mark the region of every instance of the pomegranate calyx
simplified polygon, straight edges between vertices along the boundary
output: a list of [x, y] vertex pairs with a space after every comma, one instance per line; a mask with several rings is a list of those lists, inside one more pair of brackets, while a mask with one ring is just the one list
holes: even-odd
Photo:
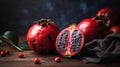
[[98, 16], [94, 17], [94, 20], [97, 21], [101, 22], [104, 26], [110, 26], [110, 21], [108, 17], [103, 15]]
[[40, 25], [45, 26], [52, 22], [50, 19], [45, 19], [43, 18], [37, 21], [39, 24]]

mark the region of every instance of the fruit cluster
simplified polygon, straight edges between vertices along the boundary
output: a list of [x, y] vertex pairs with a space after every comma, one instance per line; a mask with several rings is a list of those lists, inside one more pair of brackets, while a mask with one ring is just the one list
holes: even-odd
[[87, 18], [79, 22], [78, 25], [73, 24], [68, 27], [64, 29], [60, 32], [59, 28], [50, 20], [48, 19], [42, 19], [38, 21], [33, 25], [32, 25], [28, 31], [27, 36], [27, 40], [29, 47], [35, 51], [35, 52], [40, 53], [46, 53], [51, 51], [52, 50], [56, 49], [58, 53], [65, 57], [71, 57], [79, 53], [83, 50], [85, 43], [87, 43], [95, 39], [101, 39], [105, 37], [107, 35], [113, 33], [120, 33], [120, 26], [117, 26], [120, 24], [118, 20], [117, 14], [115, 14], [116, 12], [111, 8], [104, 8], [100, 10], [99, 10], [97, 14], [93, 17]]
[[[120, 35], [120, 25], [119, 20], [115, 11], [111, 8], [104, 8], [100, 10], [99, 10], [97, 14], [93, 17], [87, 18], [79, 22], [77, 26], [77, 24], [73, 24], [66, 28], [61, 31], [60, 30], [55, 24], [54, 22], [49, 19], [42, 19], [35, 22], [29, 29], [27, 33], [27, 42], [29, 47], [33, 50], [38, 53], [49, 53], [55, 51], [55, 50], [63, 56], [65, 57], [69, 57], [69, 58], [74, 56], [82, 51], [84, 47], [85, 43], [87, 43], [95, 39], [101, 39], [105, 37], [107, 35], [113, 33], [119, 33]], [[18, 43], [18, 39], [16, 35], [13, 32], [12, 34], [11, 32], [11, 36], [9, 36], [6, 35], [9, 33], [10, 35], [10, 31], [4, 34], [4, 35], [13, 42], [12, 45], [13, 46], [19, 50], [21, 51], [22, 50], [15, 45], [13, 45]], [[35, 59], [36, 63], [38, 63], [38, 59]], [[15, 39], [14, 39], [11, 37], [13, 35], [14, 35]], [[4, 52], [2, 52], [1, 53], [4, 57]], [[0, 37], [0, 39], [4, 39], [4, 37]], [[20, 57], [23, 57], [23, 53], [22, 56], [20, 53]]]

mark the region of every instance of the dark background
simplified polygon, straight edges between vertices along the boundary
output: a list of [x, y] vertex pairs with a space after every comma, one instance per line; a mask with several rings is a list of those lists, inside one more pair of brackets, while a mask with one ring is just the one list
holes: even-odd
[[0, 34], [4, 34], [2, 33], [8, 30], [11, 30], [17, 32], [19, 34], [26, 34], [29, 28], [34, 22], [34, 21], [38, 20], [42, 18], [48, 18], [55, 22], [55, 23], [61, 30], [68, 26], [69, 24], [73, 23], [77, 23], [77, 24], [82, 20], [89, 17], [96, 16], [94, 15], [98, 12], [97, 11], [104, 7], [110, 7], [114, 9], [119, 12], [120, 12], [120, 5], [119, 0], [0, 0]]

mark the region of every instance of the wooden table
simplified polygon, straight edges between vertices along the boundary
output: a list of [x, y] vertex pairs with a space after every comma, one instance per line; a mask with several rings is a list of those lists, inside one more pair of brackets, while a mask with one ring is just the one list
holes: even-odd
[[[27, 67], [25, 66], [30, 67], [68, 67], [66, 66], [71, 67], [114, 67], [112, 66], [116, 67], [120, 67], [120, 64], [118, 63], [104, 64], [86, 64], [79, 59], [71, 59], [65, 58], [58, 54], [47, 54], [49, 55], [44, 54], [40, 55], [41, 54], [37, 54], [31, 50], [26, 50], [23, 52], [25, 55], [25, 57], [23, 58], [18, 58], [18, 53], [21, 53], [15, 49], [12, 49], [14, 48], [8, 45], [4, 44], [4, 46], [0, 46], [3, 50], [4, 49], [10, 50], [10, 55], [9, 55], [5, 57], [0, 57], [0, 67]], [[55, 62], [54, 59], [56, 56], [60, 56], [62, 60], [62, 62], [58, 63]], [[36, 58], [36, 57], [40, 59], [40, 64], [35, 64], [33, 63], [33, 59]], [[20, 36], [19, 39], [20, 41], [18, 42], [21, 42], [25, 40], [25, 37], [24, 36]]]

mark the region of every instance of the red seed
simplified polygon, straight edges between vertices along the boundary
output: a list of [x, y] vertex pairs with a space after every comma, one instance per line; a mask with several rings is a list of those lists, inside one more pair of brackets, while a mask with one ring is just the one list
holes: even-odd
[[24, 54], [23, 53], [19, 53], [18, 56], [20, 58], [24, 58]]
[[0, 56], [5, 57], [3, 56], [7, 56], [6, 55], [4, 51], [1, 51], [0, 54]]
[[10, 54], [9, 50], [6, 50], [4, 51], [6, 55], [9, 55]]
[[59, 57], [55, 57], [54, 61], [57, 62], [61, 62], [61, 58]]
[[35, 64], [39, 64], [40, 60], [38, 58], [34, 58], [34, 62]]

